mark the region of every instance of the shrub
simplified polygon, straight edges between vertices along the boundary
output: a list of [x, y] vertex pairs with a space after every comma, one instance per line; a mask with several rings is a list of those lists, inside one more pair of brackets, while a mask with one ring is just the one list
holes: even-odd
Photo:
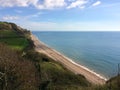
[[39, 79], [36, 73], [37, 72], [35, 67], [33, 63], [28, 60], [25, 59], [20, 56], [16, 51], [9, 49], [6, 45], [0, 44], [0, 90], [38, 90], [38, 84], [39, 80], [38, 82]]

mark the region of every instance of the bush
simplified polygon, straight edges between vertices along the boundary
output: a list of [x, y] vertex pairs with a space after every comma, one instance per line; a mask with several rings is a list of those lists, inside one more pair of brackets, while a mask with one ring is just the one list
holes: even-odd
[[36, 73], [37, 72], [35, 67], [33, 63], [28, 60], [25, 59], [21, 57], [18, 53], [18, 52], [15, 51], [8, 48], [6, 45], [0, 44], [0, 90], [38, 90], [38, 85], [39, 87], [38, 82], [40, 81], [38, 81], [39, 79]]

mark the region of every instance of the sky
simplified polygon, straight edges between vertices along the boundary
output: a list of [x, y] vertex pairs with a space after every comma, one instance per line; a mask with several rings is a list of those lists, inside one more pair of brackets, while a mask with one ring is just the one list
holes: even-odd
[[0, 21], [14, 22], [20, 26], [29, 30], [35, 31], [39, 30], [40, 31], [120, 31], [120, 0], [0, 0]]

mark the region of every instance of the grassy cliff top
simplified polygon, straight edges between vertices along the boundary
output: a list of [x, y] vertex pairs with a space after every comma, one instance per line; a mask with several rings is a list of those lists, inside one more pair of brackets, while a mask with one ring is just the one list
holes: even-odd
[[29, 47], [30, 42], [29, 44], [30, 38], [30, 31], [27, 30], [20, 27], [13, 23], [4, 22], [0, 22], [0, 42], [3, 43], [4, 43], [11, 47], [15, 49], [22, 50], [26, 48], [28, 45]]
[[14, 23], [4, 22], [0, 22], [0, 30], [9, 30], [14, 31], [20, 34], [20, 33], [25, 34], [23, 33], [28, 33], [29, 31], [29, 33], [31, 32], [26, 29], [24, 29]]

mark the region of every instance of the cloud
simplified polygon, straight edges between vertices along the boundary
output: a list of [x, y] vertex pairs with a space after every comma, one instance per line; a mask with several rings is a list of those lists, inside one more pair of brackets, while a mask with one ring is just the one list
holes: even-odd
[[41, 12], [37, 12], [36, 14], [30, 15], [30, 17], [38, 17], [44, 13]]
[[98, 1], [94, 3], [93, 2], [92, 6], [97, 6], [101, 4], [101, 1]]
[[37, 0], [0, 0], [0, 6], [5, 7], [11, 7], [15, 6], [22, 7], [26, 7], [32, 4], [33, 5], [34, 5], [39, 1]]
[[85, 6], [84, 5], [88, 2], [85, 0], [78, 0], [73, 2], [66, 8], [69, 9], [79, 7], [80, 8], [84, 8]]
[[39, 9], [51, 9], [60, 7], [64, 7], [66, 4], [67, 3], [63, 0], [44, 0], [43, 4], [36, 4], [35, 6]]
[[[17, 16], [13, 15], [15, 16], [10, 15], [6, 15], [2, 17], [0, 17], [0, 20], [9, 21], [16, 21], [14, 20], [18, 21], [16, 20], [20, 21], [21, 19], [24, 23], [24, 20], [28, 20], [34, 18], [38, 18], [43, 14], [45, 13], [42, 12], [38, 12], [36, 13], [24, 16]], [[18, 20], [18, 19], [19, 19], [20, 20]]]
[[7, 15], [7, 16], [2, 17], [2, 20], [16, 20], [20, 18], [17, 16], [11, 16]]
[[[34, 7], [38, 9], [48, 9], [49, 11], [49, 9], [64, 8], [68, 9], [75, 8], [81, 8], [82, 9], [86, 7], [88, 3], [92, 2], [89, 0], [0, 0], [0, 7], [30, 7], [30, 6]], [[90, 6], [96, 6], [102, 3], [100, 2], [102, 1], [98, 1], [94, 3]]]
[[41, 16], [41, 15], [45, 13], [41, 12], [37, 12], [37, 13], [29, 15], [22, 17], [22, 18], [26, 20], [32, 18], [37, 18]]
[[15, 7], [13, 6], [22, 7], [27, 7], [31, 5], [39, 9], [50, 9], [58, 7], [62, 7], [66, 5], [66, 4], [64, 0], [45, 0], [41, 1], [41, 2], [40, 4], [40, 0], [0, 0], [0, 6], [3, 7]]

